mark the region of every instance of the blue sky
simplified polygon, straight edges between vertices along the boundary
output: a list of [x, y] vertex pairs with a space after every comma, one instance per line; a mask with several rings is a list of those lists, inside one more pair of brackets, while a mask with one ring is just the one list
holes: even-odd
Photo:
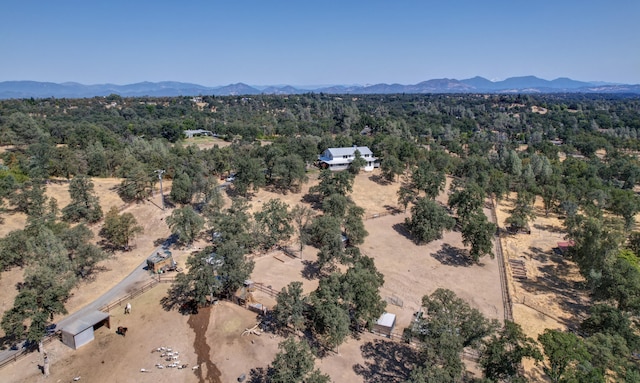
[[577, 80], [640, 83], [640, 0], [590, 0], [488, 1], [474, 0], [323, 1], [183, 0], [179, 1], [109, 0], [50, 1], [4, 0], [0, 12], [0, 80], [72, 81], [88, 84], [108, 83], [123, 84], [144, 81], [181, 81], [213, 86], [241, 82], [253, 85], [287, 84], [304, 85], [398, 83], [411, 84], [434, 78], [469, 78], [477, 75], [495, 80], [514, 76], [533, 75], [547, 79], [569, 77]]

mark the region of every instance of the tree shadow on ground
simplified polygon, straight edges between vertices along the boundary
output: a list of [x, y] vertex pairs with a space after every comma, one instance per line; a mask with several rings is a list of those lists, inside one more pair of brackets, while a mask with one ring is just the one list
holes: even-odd
[[230, 198], [234, 198], [239, 197], [245, 198], [247, 201], [251, 201], [253, 197], [255, 197], [256, 193], [251, 189], [247, 190], [246, 194], [242, 194], [234, 187], [228, 187], [228, 186], [223, 189], [225, 194]]
[[250, 370], [249, 377], [247, 382], [250, 383], [265, 383], [269, 381], [269, 368], [258, 367], [257, 368], [253, 368]]
[[93, 266], [89, 271], [88, 269], [82, 278], [83, 282], [94, 282], [96, 279], [98, 274], [104, 272], [111, 271], [111, 269], [105, 266]]
[[166, 196], [164, 200], [165, 209], [173, 209], [177, 206], [176, 205], [170, 198], [166, 198]]
[[560, 226], [547, 224], [543, 225], [539, 224], [533, 224], [533, 228], [543, 231], [547, 231], [553, 233], [566, 233], [566, 231]]
[[358, 364], [354, 365], [353, 369], [356, 374], [362, 376], [365, 383], [397, 383], [406, 381], [409, 377], [410, 373], [419, 362], [417, 352], [407, 344], [386, 340], [373, 340], [375, 341], [365, 343], [360, 347], [364, 360], [364, 365]]
[[388, 213], [393, 214], [393, 215], [402, 213], [403, 211], [398, 208], [399, 207], [389, 205], [385, 205], [383, 206]]
[[318, 335], [312, 331], [307, 329], [302, 332], [302, 337], [309, 345], [312, 351], [317, 358], [321, 359], [326, 357], [330, 354], [332, 350], [326, 347], [322, 342]]
[[321, 275], [321, 271], [319, 267], [316, 262], [314, 262], [307, 260], [303, 260], [302, 263], [303, 264], [303, 268], [301, 272], [302, 277], [303, 277], [308, 280], [312, 280], [317, 278]]
[[403, 223], [397, 223], [392, 226], [392, 227], [396, 232], [408, 239], [412, 241], [414, 240], [413, 238]]
[[564, 310], [570, 314], [573, 318], [566, 318], [565, 321], [579, 320], [578, 318], [586, 316], [588, 311], [588, 292], [584, 285], [584, 282], [571, 280], [567, 278], [572, 274], [578, 273], [571, 268], [575, 267], [561, 257], [556, 255], [550, 255], [548, 259], [552, 262], [538, 267], [538, 276], [533, 280], [521, 280], [521, 285], [524, 290], [534, 295], [541, 294], [551, 294], [557, 297], [558, 305]]
[[375, 175], [373, 175], [369, 176], [369, 180], [370, 180], [380, 185], [385, 186], [391, 184], [391, 181], [388, 180], [381, 175], [377, 174]]
[[550, 254], [549, 254], [541, 249], [541, 248], [533, 246], [530, 246], [529, 249], [532, 253], [523, 253], [531, 259], [533, 259], [537, 260], [541, 262], [547, 262], [550, 258]]
[[444, 265], [453, 266], [461, 266], [468, 267], [473, 265], [474, 263], [470, 257], [468, 257], [466, 250], [455, 247], [448, 244], [443, 244], [441, 249], [436, 252], [430, 255]]
[[308, 193], [304, 195], [303, 195], [301, 199], [302, 202], [309, 204], [312, 209], [315, 210], [320, 210], [322, 206], [322, 202], [320, 201], [320, 197], [318, 194], [314, 193]]
[[5, 337], [0, 337], [0, 350], [5, 350], [9, 349], [14, 351], [18, 349], [17, 340], [16, 338], [8, 336], [3, 336]]
[[181, 315], [188, 315], [197, 314], [199, 310], [199, 307], [197, 302], [187, 296], [185, 289], [188, 287], [183, 284], [175, 283], [174, 282], [168, 290], [166, 295], [160, 299], [160, 303], [164, 310], [167, 311], [177, 310]]

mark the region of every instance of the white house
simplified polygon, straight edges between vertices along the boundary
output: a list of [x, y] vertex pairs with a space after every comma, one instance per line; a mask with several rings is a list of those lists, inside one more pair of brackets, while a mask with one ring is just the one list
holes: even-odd
[[354, 147], [331, 148], [326, 149], [318, 158], [320, 167], [332, 170], [332, 171], [343, 170], [347, 169], [351, 163], [355, 158], [356, 149], [360, 153], [361, 157], [366, 161], [366, 165], [362, 169], [366, 171], [370, 171], [379, 166], [378, 158], [374, 157], [372, 152], [368, 147], [362, 146], [361, 147], [353, 146]]
[[200, 129], [196, 129], [198, 130], [185, 130], [183, 131], [186, 138], [192, 138], [196, 136], [211, 136], [215, 137], [217, 135], [212, 132], [212, 131]]

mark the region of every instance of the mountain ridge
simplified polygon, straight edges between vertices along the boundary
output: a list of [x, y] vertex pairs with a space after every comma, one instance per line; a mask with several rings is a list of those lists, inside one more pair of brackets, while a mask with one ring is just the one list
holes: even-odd
[[597, 81], [585, 82], [563, 77], [547, 80], [532, 76], [511, 77], [501, 81], [492, 81], [479, 76], [461, 80], [445, 78], [425, 80], [416, 84], [382, 83], [367, 85], [335, 85], [323, 87], [310, 87], [298, 88], [290, 85], [266, 86], [251, 86], [241, 82], [222, 86], [210, 87], [192, 83], [171, 81], [151, 82], [146, 81], [123, 85], [109, 84], [98, 84], [86, 85], [75, 82], [59, 83], [31, 81], [8, 81], [0, 82], [0, 99], [21, 98], [85, 98], [105, 96], [116, 94], [125, 97], [133, 97], [146, 96], [159, 97], [211, 95], [222, 96], [228, 95], [289, 94], [316, 93], [341, 94], [382, 94], [405, 93], [417, 94], [438, 93], [635, 93], [640, 94], [640, 84], [614, 84]]

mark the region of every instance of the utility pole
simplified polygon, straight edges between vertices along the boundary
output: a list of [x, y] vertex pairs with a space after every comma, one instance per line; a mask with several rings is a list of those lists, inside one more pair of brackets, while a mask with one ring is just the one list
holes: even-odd
[[162, 183], [162, 176], [165, 172], [165, 170], [158, 170], [154, 171], [158, 174], [158, 178], [160, 183], [160, 194], [162, 205], [162, 210], [165, 210], [164, 198], [163, 194]]

